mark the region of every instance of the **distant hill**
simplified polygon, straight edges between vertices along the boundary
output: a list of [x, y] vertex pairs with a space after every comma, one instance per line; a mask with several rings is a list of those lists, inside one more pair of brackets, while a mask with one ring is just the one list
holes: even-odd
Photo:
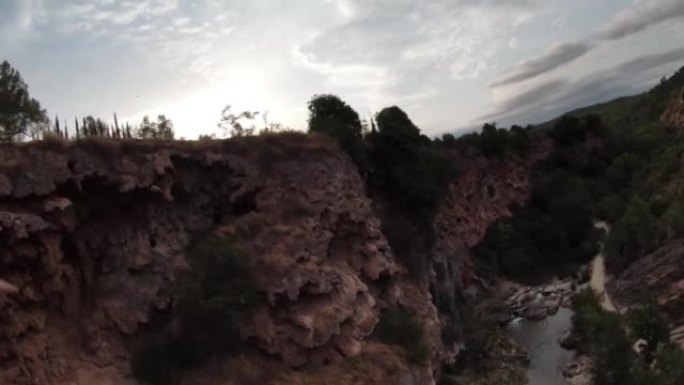
[[[592, 114], [599, 115], [607, 126], [613, 129], [629, 131], [640, 127], [658, 122], [671, 99], [674, 92], [680, 90], [684, 87], [684, 66], [669, 78], [663, 78], [659, 84], [650, 90], [641, 94], [619, 98], [611, 101], [577, 109], [566, 113], [565, 115], [581, 117]], [[552, 120], [536, 126], [542, 129], [552, 126], [560, 117]]]

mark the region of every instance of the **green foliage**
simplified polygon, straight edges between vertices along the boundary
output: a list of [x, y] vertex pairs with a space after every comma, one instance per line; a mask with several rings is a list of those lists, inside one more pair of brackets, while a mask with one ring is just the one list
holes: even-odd
[[393, 138], [400, 143], [414, 143], [418, 141], [420, 137], [420, 131], [410, 119], [406, 113], [397, 106], [391, 106], [393, 107], [384, 108], [376, 117], [376, 121], [380, 135]]
[[461, 146], [472, 149], [488, 158], [497, 158], [502, 160], [512, 156], [524, 156], [530, 149], [529, 134], [531, 127], [525, 128], [515, 125], [508, 130], [501, 128], [497, 128], [496, 123], [488, 123], [483, 126], [481, 133], [472, 133], [464, 135], [457, 139], [452, 141], [453, 137], [443, 136], [443, 144], [446, 146]]
[[[593, 226], [581, 223], [575, 228], [550, 214], [534, 206], [527, 207], [513, 207], [512, 212], [513, 216], [499, 219], [489, 227], [483, 239], [473, 250], [476, 257], [475, 262], [479, 273], [486, 277], [503, 275], [519, 281], [535, 283], [543, 280], [550, 275], [564, 275], [572, 272], [572, 267], [587, 261], [598, 252], [598, 237], [593, 231]], [[581, 232], [581, 236], [575, 234]]]
[[413, 310], [406, 308], [384, 310], [375, 329], [375, 335], [384, 343], [401, 346], [405, 351], [409, 360], [413, 363], [420, 365], [426, 364], [429, 357], [429, 352], [428, 347], [425, 341], [424, 330], [422, 325], [417, 318]]
[[149, 116], [144, 116], [142, 122], [137, 130], [137, 136], [142, 139], [163, 140], [174, 140], [173, 122], [164, 115], [158, 115], [156, 122], [150, 120]]
[[533, 176], [531, 198], [526, 206], [512, 208], [513, 217], [501, 218], [490, 225], [482, 240], [474, 248], [477, 269], [485, 276], [495, 276], [501, 274], [522, 281], [536, 282], [554, 274], [564, 275], [571, 272], [572, 267], [586, 262], [599, 251], [598, 237], [594, 230], [593, 222], [597, 209], [595, 205], [597, 188], [595, 184], [599, 177], [601, 166], [593, 166], [599, 162], [586, 161], [598, 158], [595, 154], [579, 149], [584, 145], [577, 143], [564, 147], [558, 146], [545, 162], [540, 164]]
[[409, 269], [415, 277], [422, 277], [427, 269], [428, 255], [435, 238], [433, 226], [435, 216], [438, 208], [448, 192], [448, 185], [456, 177], [456, 171], [447, 154], [422, 136], [417, 128], [398, 107], [391, 107], [378, 113], [378, 132], [368, 135], [370, 170], [367, 181], [371, 195], [379, 205], [384, 232], [394, 252]]
[[637, 372], [637, 380], [640, 385], [677, 385], [684, 384], [684, 352], [679, 348], [668, 344], [657, 352], [652, 369], [642, 369]]
[[626, 315], [627, 322], [632, 335], [632, 340], [638, 340], [640, 339], [645, 341], [645, 345], [642, 352], [642, 356], [645, 364], [650, 365], [654, 359], [659, 347], [663, 346], [668, 343], [670, 338], [669, 329], [667, 326], [667, 321], [659, 310], [657, 303], [652, 299], [648, 297], [640, 306], [630, 309]]
[[[667, 325], [657, 306], [652, 301], [645, 301], [642, 306], [633, 309], [624, 317], [616, 313], [608, 312], [601, 307], [600, 298], [593, 290], [587, 289], [573, 296], [573, 332], [579, 342], [579, 350], [590, 355], [594, 363], [593, 378], [596, 385], [624, 385], [680, 384], [684, 376], [684, 355], [670, 344]], [[647, 343], [639, 355], [632, 349], [639, 338]]]
[[229, 135], [232, 137], [237, 137], [250, 136], [254, 134], [256, 130], [255, 119], [259, 116], [260, 112], [256, 111], [244, 111], [237, 113], [233, 113], [231, 110], [232, 106], [227, 104], [222, 111], [220, 120], [217, 127], [222, 130], [224, 134]]
[[[634, 131], [659, 121], [660, 117], [673, 96], [673, 92], [680, 90], [684, 87], [684, 66], [669, 78], [664, 78], [659, 84], [649, 91], [639, 95], [624, 97], [605, 103], [578, 109], [567, 114], [572, 116], [581, 117], [592, 115], [600, 116], [604, 126], [620, 131], [624, 136], [626, 140], [633, 141], [628, 136]], [[553, 125], [558, 120], [541, 125], [542, 129]]]
[[0, 141], [11, 141], [15, 136], [25, 134], [31, 127], [38, 126], [44, 126], [48, 124], [48, 119], [45, 110], [42, 109], [40, 103], [35, 99], [30, 97], [29, 90], [20, 73], [10, 65], [7, 61], [3, 61], [0, 65]]
[[548, 131], [548, 136], [554, 140], [556, 144], [566, 147], [583, 143], [591, 136], [596, 137], [601, 137], [606, 132], [601, 119], [598, 115], [590, 114], [581, 119], [575, 116], [569, 115], [564, 116]]
[[176, 369], [187, 369], [197, 367], [217, 354], [239, 352], [240, 344], [239, 321], [244, 314], [258, 304], [259, 299], [251, 277], [248, 261], [244, 253], [226, 239], [212, 235], [196, 246], [191, 253], [192, 269], [180, 279], [174, 309], [174, 313], [180, 324], [180, 330], [158, 332], [153, 334], [135, 356], [132, 363], [133, 372], [138, 379], [149, 384], [167, 384]]
[[656, 246], [658, 232], [655, 224], [655, 220], [651, 214], [649, 205], [641, 198], [637, 195], [632, 198], [623, 215], [620, 219], [613, 227], [607, 240], [606, 244], [607, 264], [610, 269], [616, 271], [620, 271], [627, 267], [630, 263], [643, 256], [650, 251]]
[[362, 140], [362, 125], [358, 113], [350, 106], [335, 95], [325, 94], [327, 95], [314, 95], [312, 99], [308, 102], [309, 118], [308, 122], [309, 132], [323, 134], [331, 137], [335, 139], [343, 150], [347, 153], [362, 173], [366, 173], [367, 167], [366, 155]]

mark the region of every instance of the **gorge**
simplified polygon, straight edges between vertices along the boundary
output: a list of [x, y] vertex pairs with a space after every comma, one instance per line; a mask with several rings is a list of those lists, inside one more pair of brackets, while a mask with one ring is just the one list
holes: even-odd
[[[548, 367], [571, 357], [557, 345], [557, 337], [572, 326], [571, 299], [579, 269], [595, 256], [605, 236], [607, 289], [617, 308], [639, 307], [639, 288], [650, 288], [675, 340], [682, 342], [684, 328], [681, 196], [680, 100], [658, 112], [650, 131], [630, 143], [608, 118], [593, 114], [568, 115], [546, 126], [504, 129], [487, 124], [481, 133], [430, 140], [395, 106], [378, 114], [378, 130], [357, 141], [312, 129], [310, 134], [288, 132], [219, 140], [181, 141], [93, 138], [68, 141], [53, 137], [28, 143], [3, 145], [0, 154], [0, 284], [7, 288], [0, 298], [0, 383], [9, 385], [215, 384], [447, 384], [527, 383], [520, 344], [526, 345], [534, 371], [528, 372], [530, 384], [547, 383], [557, 371]], [[540, 286], [555, 275], [565, 280], [546, 295], [551, 302], [519, 309], [528, 318], [547, 318], [544, 324], [513, 323], [506, 332], [492, 318], [491, 290], [505, 278]], [[603, 256], [594, 259], [590, 284], [602, 292]], [[603, 235], [593, 227], [597, 218], [611, 223], [611, 232]], [[647, 102], [668, 90], [657, 89], [639, 97]], [[680, 91], [683, 69], [667, 85]]]

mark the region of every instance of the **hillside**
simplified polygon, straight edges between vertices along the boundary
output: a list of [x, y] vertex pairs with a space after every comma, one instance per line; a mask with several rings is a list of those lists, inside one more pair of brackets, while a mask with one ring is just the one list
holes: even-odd
[[[641, 127], [657, 123], [676, 92], [681, 91], [684, 86], [684, 66], [669, 78], [663, 78], [659, 84], [649, 91], [637, 95], [621, 97], [607, 102], [580, 108], [568, 112], [563, 115], [581, 117], [593, 114], [600, 116], [603, 122], [609, 127], [630, 132]], [[551, 128], [561, 117], [538, 125], [539, 128]]]

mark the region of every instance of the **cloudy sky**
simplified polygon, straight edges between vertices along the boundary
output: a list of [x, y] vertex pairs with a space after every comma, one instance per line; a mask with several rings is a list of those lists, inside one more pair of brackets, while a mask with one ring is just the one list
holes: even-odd
[[115, 110], [121, 119], [135, 123], [142, 115], [164, 113], [175, 122], [179, 136], [191, 137], [215, 131], [222, 105], [231, 104], [237, 110], [267, 110], [271, 119], [299, 129], [306, 127], [306, 102], [316, 93], [335, 93], [347, 101], [364, 117], [388, 105], [400, 105], [428, 135], [477, 127], [486, 120], [507, 124], [543, 121], [569, 109], [644, 90], [684, 65], [684, 0], [214, 0], [0, 0], [0, 56], [21, 71], [33, 94], [53, 114], [66, 118], [90, 114], [110, 119]]

